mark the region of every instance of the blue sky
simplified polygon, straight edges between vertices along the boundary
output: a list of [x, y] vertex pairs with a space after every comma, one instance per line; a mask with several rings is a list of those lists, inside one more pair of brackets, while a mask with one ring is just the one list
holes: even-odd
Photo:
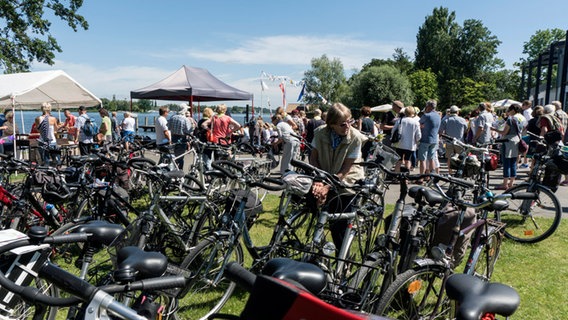
[[[435, 7], [443, 6], [455, 12], [457, 20], [461, 25], [464, 19], [479, 19], [501, 42], [498, 57], [504, 60], [509, 68], [522, 57], [522, 46], [537, 30], [554, 28], [567, 29], [568, 0], [521, 1], [517, 0], [455, 0], [451, 1], [427, 0], [401, 0], [393, 1], [373, 0], [327, 1], [316, 0], [262, 1], [209, 0], [205, 1], [143, 0], [86, 0], [79, 12], [86, 18], [90, 26], [87, 31], [81, 30], [75, 33], [61, 21], [52, 21], [52, 35], [56, 37], [64, 52], [56, 54], [56, 62], [53, 66], [34, 64], [33, 71], [56, 69], [64, 70], [97, 96], [107, 98], [128, 99], [130, 91], [144, 87], [165, 78], [183, 65], [206, 68], [214, 75], [230, 85], [253, 93], [255, 106], [266, 106], [268, 96], [273, 108], [283, 103], [277, 81], [264, 80], [269, 87], [267, 91], [261, 92], [260, 80], [262, 71], [270, 75], [285, 76], [295, 81], [301, 80], [304, 72], [310, 68], [311, 59], [325, 54], [330, 58], [340, 58], [348, 76], [374, 58], [386, 59], [391, 58], [395, 48], [401, 47], [413, 58], [418, 29]], [[287, 102], [295, 102], [300, 91], [299, 87], [287, 86]], [[247, 102], [229, 102], [228, 105], [242, 105]]]

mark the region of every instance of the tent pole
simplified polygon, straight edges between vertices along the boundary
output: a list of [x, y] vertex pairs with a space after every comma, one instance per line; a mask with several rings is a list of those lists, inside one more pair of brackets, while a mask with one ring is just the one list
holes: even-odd
[[[17, 147], [16, 130], [14, 130], [13, 135], [13, 152], [14, 158], [18, 158], [16, 153]], [[13, 96], [11, 97], [12, 107], [12, 113], [15, 118], [15, 96]], [[23, 125], [23, 114], [21, 111], [22, 127]], [[14, 123], [15, 125], [15, 122]]]

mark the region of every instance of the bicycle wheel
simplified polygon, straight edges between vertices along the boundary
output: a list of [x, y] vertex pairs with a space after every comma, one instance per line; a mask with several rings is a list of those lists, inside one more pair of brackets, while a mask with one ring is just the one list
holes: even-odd
[[304, 252], [306, 244], [309, 243], [313, 228], [315, 225], [315, 215], [311, 214], [309, 208], [305, 206], [296, 206], [291, 203], [289, 213], [285, 217], [281, 217], [274, 230], [270, 246], [266, 248], [264, 262], [277, 257], [287, 257], [291, 259], [300, 260]]
[[478, 245], [473, 252], [470, 259], [471, 261], [471, 266], [463, 272], [465, 273], [476, 276], [483, 280], [488, 281], [490, 280], [496, 263], [500, 254], [500, 248], [502, 241], [502, 235], [498, 232], [491, 232], [486, 238], [482, 244]]
[[[11, 299], [18, 301], [13, 309], [9, 310], [9, 311], [2, 308], [0, 318], [5, 319], [17, 319], [21, 320], [30, 319], [43, 319], [52, 320], [56, 319], [59, 308], [50, 306], [43, 306], [41, 307], [30, 304], [17, 296], [15, 296]], [[59, 297], [59, 291], [57, 287], [50, 283], [37, 277], [29, 286], [34, 286], [44, 294], [54, 297]]]
[[378, 303], [382, 293], [383, 286], [386, 282], [384, 269], [387, 261], [381, 252], [376, 252], [370, 254], [356, 272], [350, 282], [349, 287], [350, 292], [346, 294], [347, 297], [351, 297], [359, 301], [357, 305], [353, 306], [357, 310], [373, 314], [377, 312]]
[[554, 233], [559, 226], [562, 214], [560, 202], [554, 193], [547, 188], [537, 184], [533, 186], [526, 184], [516, 186], [505, 191], [505, 193], [526, 192], [534, 192], [538, 194], [538, 199], [534, 200], [529, 200], [509, 199], [509, 208], [496, 214], [496, 219], [506, 224], [505, 231], [505, 237], [521, 243], [535, 243], [544, 240]]
[[446, 319], [450, 318], [451, 310], [451, 304], [449, 300], [445, 295], [443, 285], [445, 277], [449, 271], [446, 267], [438, 265], [425, 265], [407, 271], [398, 275], [393, 283], [387, 288], [376, 309], [378, 315], [384, 316], [394, 319]]
[[[219, 311], [231, 296], [237, 284], [230, 281], [223, 276], [223, 268], [228, 262], [235, 261], [241, 265], [244, 261], [242, 249], [240, 245], [235, 246], [229, 242], [229, 238], [211, 236], [203, 240], [191, 251], [182, 264], [181, 268], [186, 269], [194, 276], [188, 285], [185, 289], [188, 293], [180, 303], [183, 309], [190, 309], [194, 318], [203, 319], [207, 319], [210, 315]], [[230, 256], [227, 255], [230, 249]]]

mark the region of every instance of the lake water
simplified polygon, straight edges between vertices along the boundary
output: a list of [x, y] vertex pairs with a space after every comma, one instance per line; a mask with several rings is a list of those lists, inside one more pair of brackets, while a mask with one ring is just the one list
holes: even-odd
[[[15, 121], [21, 133], [29, 133], [33, 123], [37, 117], [41, 115], [41, 111], [16, 111]], [[138, 119], [138, 125], [146, 125], [144, 124], [153, 125], [154, 123], [154, 119], [158, 117], [158, 112], [151, 112], [149, 113], [140, 113], [136, 114]], [[88, 116], [99, 124], [101, 123], [101, 118], [98, 112], [87, 112]], [[151, 138], [155, 138], [155, 133], [150, 131], [143, 132], [145, 131], [139, 127], [137, 134], [147, 136]], [[245, 119], [245, 114], [233, 114], [232, 117], [241, 124], [243, 124]], [[63, 112], [53, 111], [52, 115], [60, 119], [62, 121], [66, 121]], [[123, 120], [124, 111], [117, 111], [117, 119], [119, 123]], [[77, 117], [77, 111], [72, 113]], [[197, 115], [194, 115], [195, 119], [198, 120]], [[170, 116], [174, 114], [170, 112]], [[24, 129], [22, 131], [22, 124]]]

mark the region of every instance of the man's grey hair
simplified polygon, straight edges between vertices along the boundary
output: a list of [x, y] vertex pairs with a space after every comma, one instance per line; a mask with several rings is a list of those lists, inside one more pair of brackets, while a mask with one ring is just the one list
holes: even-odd
[[430, 106], [434, 109], [436, 109], [437, 105], [437, 101], [433, 99], [426, 101], [426, 107]]

